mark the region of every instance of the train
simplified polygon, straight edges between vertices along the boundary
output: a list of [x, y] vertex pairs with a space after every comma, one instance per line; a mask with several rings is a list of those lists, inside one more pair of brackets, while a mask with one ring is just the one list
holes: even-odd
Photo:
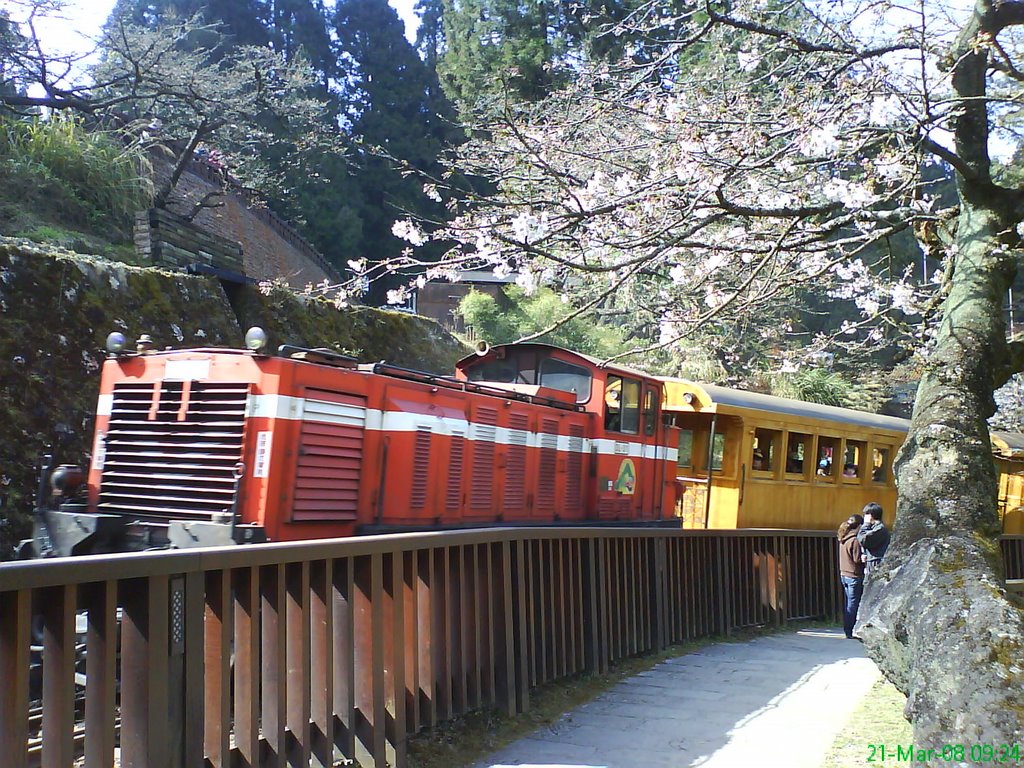
[[[663, 377], [666, 390], [665, 411], [676, 415], [674, 423], [681, 428], [677, 481], [677, 513], [684, 528], [771, 528], [832, 530], [851, 513], [860, 511], [869, 501], [881, 504], [891, 524], [896, 509], [896, 486], [893, 462], [910, 426], [908, 419]], [[993, 458], [999, 476], [998, 509], [1003, 534], [1024, 534], [1024, 434], [994, 431], [991, 435]]]
[[[356, 534], [516, 525], [645, 525], [693, 528], [772, 528], [833, 529], [841, 518], [872, 500], [894, 511], [896, 492], [891, 462], [908, 429], [906, 420], [656, 376], [543, 343], [484, 345], [458, 362], [452, 375], [437, 375], [382, 363], [364, 363], [330, 350], [283, 346], [270, 354], [264, 331], [251, 328], [244, 349], [153, 350], [145, 337], [131, 350], [121, 333], [111, 334], [101, 377], [89, 466], [43, 466], [33, 536], [22, 545], [23, 558], [342, 537]], [[1001, 511], [1015, 533], [1020, 528], [1022, 436], [1004, 435], [1001, 439]]]

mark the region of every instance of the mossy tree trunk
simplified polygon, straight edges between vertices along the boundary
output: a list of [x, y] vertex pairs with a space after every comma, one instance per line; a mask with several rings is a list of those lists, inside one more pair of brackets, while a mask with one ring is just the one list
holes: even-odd
[[989, 49], [985, 42], [1007, 26], [1024, 21], [1024, 4], [1007, 3], [997, 6], [981, 2], [952, 50], [953, 84], [963, 105], [955, 123], [956, 152], [946, 157], [957, 169], [961, 208], [955, 243], [955, 271], [938, 336], [918, 391], [909, 436], [898, 458], [896, 471], [899, 489], [898, 522], [890, 549], [879, 571], [869, 578], [858, 629], [869, 652], [890, 679], [907, 694], [917, 747], [965, 746], [961, 761], [971, 765], [970, 744], [1024, 744], [1024, 623], [1019, 607], [1004, 595], [998, 550], [997, 483], [986, 420], [994, 411], [993, 391], [1021, 366], [1019, 344], [1006, 342], [1003, 301], [1016, 273], [1022, 211], [1020, 191], [1001, 188], [991, 181], [988, 147], [988, 106], [985, 99]]

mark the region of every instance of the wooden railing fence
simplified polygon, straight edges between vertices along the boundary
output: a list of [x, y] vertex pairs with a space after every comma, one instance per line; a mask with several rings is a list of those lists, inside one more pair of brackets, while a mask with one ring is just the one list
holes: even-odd
[[404, 766], [407, 735], [474, 709], [492, 706], [513, 714], [529, 710], [531, 687], [582, 672], [600, 673], [620, 659], [695, 638], [727, 634], [740, 628], [835, 616], [840, 609], [835, 537], [816, 532], [542, 528], [482, 530], [367, 537], [340, 540], [61, 559], [0, 565], [0, 752], [7, 767], [71, 768], [83, 755], [86, 768], [133, 768], [216, 766]]

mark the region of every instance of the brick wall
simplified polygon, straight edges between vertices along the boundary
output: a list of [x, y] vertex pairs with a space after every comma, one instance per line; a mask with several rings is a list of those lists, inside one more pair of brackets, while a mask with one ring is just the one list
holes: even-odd
[[136, 253], [151, 265], [181, 268], [197, 264], [237, 273], [244, 273], [242, 249], [237, 241], [215, 235], [209, 229], [187, 221], [164, 209], [153, 208], [136, 214], [134, 237]]
[[[326, 279], [332, 283], [340, 281], [338, 273], [323, 257], [286, 222], [265, 206], [255, 204], [247, 193], [235, 185], [232, 191], [218, 199], [222, 206], [203, 210], [194, 218], [194, 223], [218, 236], [238, 242], [241, 246], [245, 274], [258, 280], [282, 278], [295, 288], [300, 289], [309, 283], [317, 284]], [[220, 187], [220, 171], [205, 163], [195, 160], [181, 177], [168, 205], [168, 209], [181, 215], [187, 214], [199, 199]], [[172, 169], [169, 160], [154, 157], [154, 164], [157, 189], [169, 176]]]

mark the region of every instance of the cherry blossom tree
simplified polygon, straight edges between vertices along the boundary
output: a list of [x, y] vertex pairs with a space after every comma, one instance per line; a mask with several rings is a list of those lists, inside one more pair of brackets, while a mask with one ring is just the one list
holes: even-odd
[[[875, 344], [898, 324], [902, 333], [922, 333], [902, 323], [927, 313], [943, 271], [920, 268], [937, 254], [921, 254], [913, 238], [914, 226], [940, 232], [947, 216], [940, 193], [948, 178], [924, 161], [919, 118], [893, 89], [893, 53], [915, 49], [910, 42], [879, 45], [860, 54], [843, 41], [851, 31], [802, 13], [812, 40], [784, 30], [757, 35], [696, 12], [673, 27], [691, 27], [692, 39], [679, 41], [653, 66], [598, 66], [582, 71], [575, 83], [540, 104], [509, 104], [476, 131], [457, 159], [461, 173], [499, 181], [498, 196], [477, 201], [433, 237], [458, 243], [437, 273], [461, 264], [515, 273], [525, 290], [542, 283], [569, 288], [579, 311], [636, 325], [637, 347], [674, 346], [712, 331], [733, 343], [755, 333], [762, 351], [775, 349], [778, 366], [790, 361], [793, 337], [799, 339], [802, 358], [814, 360], [835, 340]], [[858, 308], [840, 328], [810, 333], [793, 312], [809, 290], [828, 300], [851, 302]]]
[[[996, 480], [985, 421], [995, 411], [993, 392], [1024, 365], [1024, 344], [1007, 337], [1002, 304], [1017, 271], [1024, 197], [991, 156], [1001, 142], [1012, 141], [1020, 96], [1022, 2], [978, 0], [973, 6], [885, 2], [813, 3], [737, 0], [704, 4], [669, 20], [675, 33], [654, 60], [582, 67], [575, 83], [537, 105], [508, 104], [478, 129], [458, 157], [461, 172], [495, 180], [496, 194], [476, 197], [439, 236], [455, 243], [436, 275], [468, 264], [516, 274], [524, 290], [545, 283], [565, 292], [579, 312], [624, 316], [657, 329], [647, 345], [679, 345], [711, 328], [724, 348], [735, 344], [752, 317], [780, 348], [795, 307], [810, 295], [854, 303], [858, 313], [841, 326], [807, 340], [803, 356], [822, 355], [830, 342], [846, 339], [869, 345], [897, 335], [919, 356], [922, 374], [910, 433], [898, 461], [899, 506], [894, 541], [881, 570], [870, 578], [859, 630], [872, 656], [907, 695], [917, 745], [940, 748], [944, 744], [1020, 743], [1024, 730], [1024, 629], [1019, 608], [1005, 597], [997, 554]], [[667, 23], [653, 2], [625, 21], [623, 36], [641, 39], [649, 19]], [[404, 221], [410, 241], [424, 236]]]

